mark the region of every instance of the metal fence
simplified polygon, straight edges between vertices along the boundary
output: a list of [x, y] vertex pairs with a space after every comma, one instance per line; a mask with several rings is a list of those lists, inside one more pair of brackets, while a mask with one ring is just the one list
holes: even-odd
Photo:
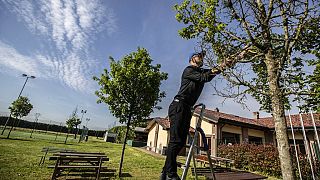
[[0, 130], [2, 138], [9, 137], [11, 138], [40, 139], [67, 143], [70, 142], [80, 142], [79, 139], [81, 135], [84, 135], [84, 132], [87, 132], [87, 136], [94, 136], [98, 138], [103, 138], [105, 131], [100, 129], [92, 129], [88, 130], [88, 131], [84, 131], [83, 127], [76, 129], [77, 128], [68, 129], [65, 122], [60, 122], [43, 118], [35, 113], [36, 114], [31, 114], [21, 119], [9, 118], [10, 112], [0, 112]]

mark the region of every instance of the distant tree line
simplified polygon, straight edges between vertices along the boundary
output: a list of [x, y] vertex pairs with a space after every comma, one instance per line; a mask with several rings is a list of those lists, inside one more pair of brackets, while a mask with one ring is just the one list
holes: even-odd
[[[49, 124], [45, 123], [37, 122], [35, 129], [38, 130], [48, 131], [55, 132], [67, 133], [68, 132], [68, 128], [66, 126], [62, 126], [53, 124]], [[20, 122], [16, 121], [15, 127], [25, 128], [30, 129], [34, 128], [34, 123], [36, 122], [32, 122], [20, 119]], [[105, 131], [101, 131], [89, 130], [88, 133], [89, 136], [94, 136], [103, 137]], [[0, 125], [4, 125], [8, 117], [4, 116], [0, 116]], [[14, 121], [10, 120], [7, 125], [8, 126], [12, 126]]]

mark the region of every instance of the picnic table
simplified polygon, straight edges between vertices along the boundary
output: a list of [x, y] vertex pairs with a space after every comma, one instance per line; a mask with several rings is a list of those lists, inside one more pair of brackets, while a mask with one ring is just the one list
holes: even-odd
[[109, 158], [103, 153], [82, 152], [62, 152], [58, 153], [54, 153], [52, 157], [49, 158], [49, 160], [54, 160], [56, 161], [54, 166], [47, 166], [50, 168], [54, 168], [54, 171], [51, 179], [54, 180], [66, 169], [95, 169], [96, 173], [96, 179], [100, 179], [100, 173], [102, 169], [107, 168], [106, 166], [102, 166], [103, 162], [108, 161], [109, 161]]
[[40, 165], [44, 164], [45, 160], [46, 157], [48, 153], [52, 153], [65, 152], [75, 152], [75, 150], [71, 149], [64, 148], [60, 148], [48, 146], [49, 147], [43, 147], [41, 151], [42, 152], [44, 153], [41, 157], [39, 164]]

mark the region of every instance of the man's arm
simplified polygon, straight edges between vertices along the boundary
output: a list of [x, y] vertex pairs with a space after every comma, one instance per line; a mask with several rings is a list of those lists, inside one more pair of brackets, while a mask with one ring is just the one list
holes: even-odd
[[215, 75], [216, 74], [211, 74], [213, 73], [209, 70], [205, 70], [204, 72], [200, 72], [190, 67], [187, 67], [184, 71], [183, 73], [183, 77], [190, 80], [194, 81], [203, 82], [208, 82], [212, 80]]
[[224, 59], [218, 66], [211, 69], [211, 71], [212, 75], [216, 75], [219, 74], [228, 68], [233, 67], [236, 63], [239, 60], [243, 58], [244, 58], [244, 57], [248, 50], [249, 45], [245, 46], [241, 53], [240, 53], [233, 58], [234, 57]]

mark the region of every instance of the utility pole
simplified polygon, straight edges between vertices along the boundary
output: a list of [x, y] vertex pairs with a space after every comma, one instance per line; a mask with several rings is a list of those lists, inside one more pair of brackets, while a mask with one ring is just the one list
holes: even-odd
[[38, 120], [39, 115], [40, 117], [40, 113], [36, 113], [35, 116], [34, 126], [30, 135], [30, 138], [32, 138], [32, 135], [36, 127]]

